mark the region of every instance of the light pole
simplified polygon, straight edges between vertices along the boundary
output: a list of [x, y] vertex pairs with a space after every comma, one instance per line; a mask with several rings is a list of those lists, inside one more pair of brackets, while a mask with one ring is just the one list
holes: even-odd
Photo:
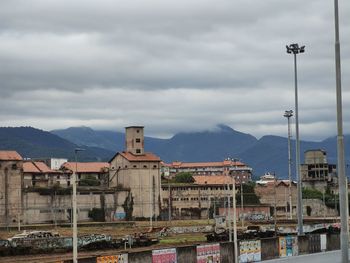
[[243, 201], [244, 203], [243, 192], [243, 182], [241, 179], [240, 184], [240, 190], [241, 194], [240, 192], [241, 197], [240, 195], [241, 201], [241, 219], [242, 229], [243, 231], [244, 225], [244, 206]]
[[285, 117], [287, 118], [288, 128], [288, 170], [289, 188], [289, 209], [290, 211], [289, 218], [292, 219], [292, 198], [291, 187], [292, 183], [291, 174], [291, 140], [290, 123], [290, 119], [293, 115], [293, 111], [291, 110], [286, 110], [284, 116]]
[[339, 197], [340, 201], [339, 206], [341, 221], [341, 241], [342, 263], [349, 262], [348, 248], [349, 244], [348, 221], [348, 208], [347, 181], [345, 175], [344, 145], [343, 129], [342, 112], [342, 101], [341, 78], [341, 70], [340, 51], [339, 28], [338, 0], [334, 0], [335, 31], [335, 56], [336, 78], [336, 91], [337, 125], [337, 152], [338, 160], [337, 167], [339, 182]]
[[293, 54], [294, 56], [294, 71], [295, 93], [295, 112], [296, 134], [296, 174], [298, 182], [297, 192], [298, 206], [297, 204], [298, 216], [298, 232], [299, 236], [304, 234], [303, 227], [303, 217], [302, 194], [302, 186], [300, 166], [300, 149], [299, 130], [298, 107], [298, 96], [297, 73], [297, 64], [296, 55], [300, 53], [304, 53], [305, 51], [305, 46], [301, 46], [301, 47], [296, 43], [294, 43], [286, 46], [288, 55], [289, 54]]
[[78, 261], [78, 251], [77, 232], [77, 169], [77, 156], [78, 152], [83, 151], [85, 150], [77, 147], [74, 151], [75, 157], [75, 170], [73, 174], [73, 181], [72, 185], [73, 189], [73, 195], [72, 199], [73, 207], [73, 252], [73, 263], [77, 263]]
[[238, 262], [238, 251], [237, 234], [237, 227], [236, 220], [237, 216], [236, 211], [236, 190], [235, 186], [236, 186], [235, 178], [236, 177], [232, 176], [233, 180], [232, 184], [233, 186], [233, 194], [232, 192], [233, 198], [233, 225], [234, 243], [234, 261], [235, 263]]

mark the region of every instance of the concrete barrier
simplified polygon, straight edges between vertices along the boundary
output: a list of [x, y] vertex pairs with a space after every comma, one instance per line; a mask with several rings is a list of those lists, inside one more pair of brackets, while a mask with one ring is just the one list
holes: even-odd
[[261, 259], [264, 260], [272, 259], [280, 257], [279, 256], [279, 249], [278, 238], [263, 238], [265, 239], [261, 239]]
[[309, 247], [308, 252], [309, 254], [314, 253], [316, 253], [321, 252], [321, 248], [320, 235], [318, 234], [310, 234], [309, 236], [308, 234], [309, 242]]
[[225, 243], [220, 243], [220, 251], [221, 263], [233, 263], [234, 261], [234, 243], [232, 242], [223, 242]]
[[309, 240], [308, 236], [304, 235], [302, 236], [298, 236], [298, 249], [299, 255], [308, 254], [309, 252]]
[[175, 250], [177, 250], [177, 262], [180, 263], [196, 262], [197, 261], [197, 257], [196, 246], [187, 246], [183, 247], [179, 247]]
[[[311, 235], [298, 236], [298, 245], [299, 255], [321, 252], [320, 235], [318, 234], [313, 234]], [[267, 238], [261, 239], [261, 260], [267, 260], [279, 258], [279, 239], [275, 237], [271, 238]], [[188, 245], [190, 246], [176, 247], [177, 261], [179, 263], [197, 263], [197, 245]], [[224, 242], [220, 244], [220, 253], [221, 263], [234, 263], [234, 246], [233, 242]], [[152, 263], [152, 250], [145, 250], [147, 251], [132, 252], [128, 253], [128, 263]], [[327, 251], [336, 250], [340, 248], [340, 234], [327, 234]], [[97, 263], [96, 258], [79, 259], [79, 263]], [[66, 261], [63, 263], [69, 263], [73, 261]]]
[[327, 251], [335, 250], [339, 250], [340, 248], [340, 234], [328, 234], [327, 237]]
[[148, 250], [148, 251], [137, 252], [133, 252], [128, 254], [128, 263], [152, 263], [152, 250]]

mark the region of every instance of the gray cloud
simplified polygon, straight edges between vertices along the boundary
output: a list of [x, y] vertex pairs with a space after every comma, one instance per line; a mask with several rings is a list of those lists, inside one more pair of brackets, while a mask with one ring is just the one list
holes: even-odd
[[[70, 126], [85, 125], [100, 129], [121, 129], [128, 124], [145, 124], [148, 135], [169, 136], [180, 131], [211, 129], [218, 123], [225, 123], [236, 129], [259, 137], [265, 134], [286, 135], [286, 126], [283, 111], [294, 107], [293, 58], [285, 53], [285, 44], [296, 42], [306, 45], [306, 53], [298, 56], [301, 136], [306, 139], [320, 139], [335, 134], [335, 96], [333, 3], [323, 1], [229, 0], [153, 1], [55, 1], [24, 0], [20, 1], [4, 1], [0, 13], [0, 125], [31, 125], [45, 129], [63, 128]], [[350, 4], [340, 1], [345, 133], [349, 133], [350, 93], [346, 89], [349, 84], [350, 46], [346, 44], [350, 41], [348, 12]]]

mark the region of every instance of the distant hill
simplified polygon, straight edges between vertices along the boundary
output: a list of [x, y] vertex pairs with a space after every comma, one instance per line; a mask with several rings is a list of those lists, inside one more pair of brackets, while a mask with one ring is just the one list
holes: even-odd
[[[280, 178], [287, 178], [288, 172], [288, 163], [287, 138], [269, 135], [263, 137], [258, 140], [254, 136], [237, 131], [225, 125], [219, 125], [215, 131], [209, 131], [182, 133], [177, 134], [169, 139], [161, 139], [145, 137], [145, 145], [146, 151], [150, 151], [155, 153], [160, 156], [162, 160], [166, 162], [179, 161], [189, 162], [210, 161], [221, 161], [228, 157], [240, 159], [253, 168], [254, 176], [258, 177], [267, 172], [274, 172]], [[77, 144], [84, 144], [90, 146], [96, 146], [109, 149], [115, 151], [122, 151], [124, 148], [124, 133], [108, 131], [99, 131], [84, 127], [78, 127], [62, 130], [56, 130], [51, 132], [60, 136]], [[328, 161], [336, 164], [337, 160], [336, 137], [330, 137], [321, 142], [301, 141], [301, 163], [304, 163], [304, 151], [312, 149], [323, 149], [327, 151]], [[295, 141], [292, 139], [292, 173], [294, 178], [295, 172]], [[350, 137], [348, 134], [345, 138], [345, 149], [350, 149]], [[346, 163], [350, 165], [350, 155], [346, 154]]]
[[[79, 146], [49, 132], [29, 127], [2, 127], [0, 130], [0, 150], [15, 150], [20, 153], [23, 158], [40, 158], [49, 157], [66, 158], [70, 160], [74, 160], [74, 149]], [[112, 157], [114, 153], [108, 150], [96, 147], [84, 147], [85, 151], [79, 153], [79, 161], [105, 161]]]
[[[228, 157], [239, 159], [253, 168], [254, 177], [258, 177], [267, 172], [274, 172], [280, 178], [287, 178], [288, 166], [287, 138], [269, 135], [263, 137], [258, 140], [254, 136], [237, 131], [225, 125], [218, 125], [216, 130], [210, 131], [179, 133], [168, 139], [161, 139], [149, 137], [145, 137], [145, 149], [159, 155], [164, 162], [178, 161], [191, 162], [221, 161]], [[20, 127], [16, 128], [0, 128], [0, 149], [7, 150], [16, 150], [24, 157], [62, 157], [74, 160], [74, 148], [81, 147], [87, 150], [78, 154], [80, 161], [105, 161], [110, 159], [116, 152], [124, 150], [124, 133], [109, 131], [100, 131], [85, 127], [76, 127], [48, 132], [29, 127]], [[303, 152], [310, 149], [326, 149], [329, 163], [337, 164], [337, 156], [336, 137], [331, 137], [319, 142], [301, 141], [301, 163], [304, 162]], [[350, 135], [344, 136], [345, 145], [346, 164], [350, 166]], [[292, 139], [292, 162], [295, 163], [295, 141]], [[294, 178], [295, 170], [294, 165], [292, 169]], [[350, 171], [347, 165], [347, 175]]]
[[[229, 157], [237, 157], [238, 154], [256, 143], [257, 139], [251, 135], [238, 132], [227, 126], [223, 125], [219, 125], [215, 131], [208, 131], [188, 133], [179, 133], [169, 139], [160, 139], [149, 137], [145, 137], [145, 147], [146, 151], [150, 151], [159, 155], [164, 161], [169, 162], [176, 160], [192, 162], [201, 161], [221, 161]], [[95, 146], [116, 151], [124, 151], [124, 133], [107, 131], [99, 131], [84, 127], [75, 127], [62, 130], [55, 130], [51, 132], [67, 140], [69, 140], [79, 145]]]

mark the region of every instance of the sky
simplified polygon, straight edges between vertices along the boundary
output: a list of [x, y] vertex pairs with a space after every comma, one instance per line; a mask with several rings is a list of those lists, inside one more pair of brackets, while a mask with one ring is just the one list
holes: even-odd
[[[225, 124], [236, 130], [254, 135], [258, 138], [265, 135], [287, 136], [287, 120], [283, 115], [285, 110], [294, 109], [294, 73], [293, 56], [286, 53], [286, 45], [293, 43], [306, 46], [304, 54], [298, 55], [298, 79], [300, 138], [304, 140], [320, 140], [336, 135], [336, 110], [334, 44], [334, 16], [333, 1], [305, 0], [138, 0], [127, 1], [111, 0], [56, 0], [2, 0], [0, 11], [0, 126], [31, 126], [45, 130], [60, 129], [76, 126], [87, 126], [95, 129], [123, 131], [125, 126], [143, 125], [147, 136], [167, 138], [176, 133], [215, 129], [216, 124]], [[341, 45], [344, 133], [350, 134], [350, 1], [339, 0]]]

